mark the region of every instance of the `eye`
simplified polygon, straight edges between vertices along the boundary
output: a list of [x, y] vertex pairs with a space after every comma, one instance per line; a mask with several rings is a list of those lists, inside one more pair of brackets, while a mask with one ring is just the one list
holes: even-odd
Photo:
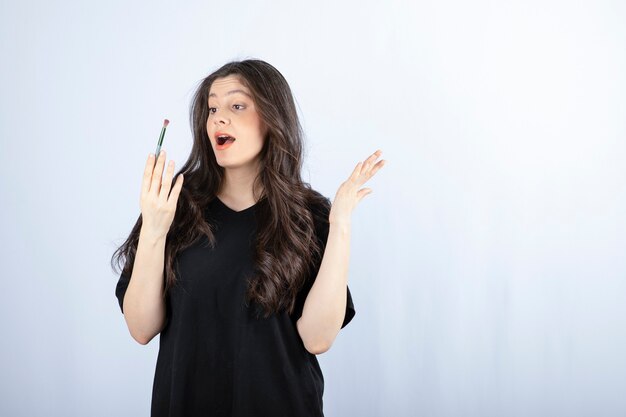
[[[241, 110], [241, 108], [245, 108], [245, 106], [240, 104], [234, 104], [233, 107], [234, 107], [238, 110]], [[209, 115], [214, 114], [216, 109], [215, 107], [209, 107]]]

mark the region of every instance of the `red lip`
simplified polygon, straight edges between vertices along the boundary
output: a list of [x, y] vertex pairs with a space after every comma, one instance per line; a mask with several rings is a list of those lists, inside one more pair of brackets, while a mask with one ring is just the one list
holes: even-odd
[[214, 134], [214, 138], [216, 141], [218, 137], [221, 136], [225, 135], [226, 136], [233, 137], [233, 138], [235, 137], [230, 134], [231, 133], [219, 131]]

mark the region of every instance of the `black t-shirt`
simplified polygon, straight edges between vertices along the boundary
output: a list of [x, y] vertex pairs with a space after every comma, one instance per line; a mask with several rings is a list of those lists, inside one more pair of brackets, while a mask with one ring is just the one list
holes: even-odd
[[[219, 198], [214, 198], [205, 211], [208, 221], [215, 225], [216, 247], [211, 249], [205, 236], [177, 255], [177, 284], [170, 289], [166, 298], [167, 322], [160, 335], [160, 344], [153, 384], [151, 417], [171, 416], [293, 417], [323, 416], [323, 396], [324, 379], [316, 356], [306, 350], [297, 330], [296, 321], [300, 317], [305, 300], [319, 269], [319, 263], [298, 295], [296, 307], [291, 316], [285, 311], [266, 318], [255, 316], [255, 303], [245, 304], [246, 278], [253, 270], [254, 237], [256, 232], [256, 215], [260, 203], [238, 212], [227, 207]], [[317, 237], [324, 250], [328, 234], [328, 208], [312, 207]], [[115, 292], [121, 309], [130, 277], [121, 274]], [[347, 288], [347, 305], [342, 329], [350, 322], [355, 312], [349, 288]]]

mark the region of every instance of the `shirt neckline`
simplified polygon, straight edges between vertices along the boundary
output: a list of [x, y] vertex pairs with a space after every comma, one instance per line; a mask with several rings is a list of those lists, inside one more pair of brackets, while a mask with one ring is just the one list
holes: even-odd
[[238, 214], [243, 214], [254, 209], [258, 205], [260, 200], [258, 201], [254, 204], [253, 205], [241, 210], [237, 211], [233, 209], [228, 206], [216, 195], [215, 198], [216, 202], [221, 206], [228, 212], [230, 213], [240, 215]]

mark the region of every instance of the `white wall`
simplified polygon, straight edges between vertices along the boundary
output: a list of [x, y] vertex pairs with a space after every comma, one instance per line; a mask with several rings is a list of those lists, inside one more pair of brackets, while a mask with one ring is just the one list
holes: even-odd
[[510, 2], [417, 1], [413, 2], [121, 2], [1, 2], [0, 7], [0, 185], [2, 193], [2, 291], [0, 295], [0, 414], [4, 416], [148, 416], [158, 339], [143, 347], [131, 339], [113, 293], [117, 278], [107, 264], [114, 249], [122, 243], [139, 213], [139, 186], [146, 155], [154, 149], [163, 117], [172, 120], [164, 148], [179, 167], [190, 151], [189, 103], [199, 80], [231, 59], [260, 58], [272, 63], [285, 75], [295, 93], [308, 139], [305, 179], [330, 198], [358, 161], [380, 147], [387, 164], [368, 185], [374, 190], [354, 212], [349, 282], [358, 314], [328, 352], [319, 356], [326, 380], [324, 400], [326, 416], [621, 416], [626, 414], [626, 329], [625, 217], [626, 9], [624, 2], [546, 0]]

